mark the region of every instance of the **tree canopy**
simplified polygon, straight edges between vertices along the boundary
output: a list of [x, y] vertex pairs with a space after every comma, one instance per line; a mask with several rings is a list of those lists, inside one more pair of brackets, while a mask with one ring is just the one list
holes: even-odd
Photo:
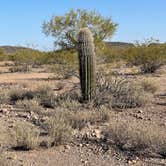
[[94, 37], [95, 43], [100, 42], [104, 40], [110, 40], [110, 39], [114, 33], [117, 27], [117, 24], [113, 22], [111, 18], [109, 16], [108, 18], [104, 17], [100, 14], [95, 11], [90, 11], [78, 9], [76, 10], [71, 9], [69, 12], [62, 16], [53, 16], [49, 21], [45, 21], [42, 28], [44, 33], [48, 36], [51, 36], [55, 38], [55, 43], [54, 41], [55, 46], [59, 46], [62, 48], [73, 48], [75, 45], [77, 41], [77, 34], [80, 29], [80, 28], [87, 27], [92, 31]]

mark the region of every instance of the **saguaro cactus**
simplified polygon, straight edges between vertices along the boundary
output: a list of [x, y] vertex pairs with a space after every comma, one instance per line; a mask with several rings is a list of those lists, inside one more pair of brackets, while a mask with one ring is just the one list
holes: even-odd
[[84, 101], [88, 101], [92, 100], [93, 97], [95, 92], [96, 77], [95, 68], [95, 53], [94, 48], [93, 37], [91, 31], [87, 28], [82, 28], [78, 34], [78, 43], [77, 47], [79, 56], [79, 66], [80, 80], [82, 95]]

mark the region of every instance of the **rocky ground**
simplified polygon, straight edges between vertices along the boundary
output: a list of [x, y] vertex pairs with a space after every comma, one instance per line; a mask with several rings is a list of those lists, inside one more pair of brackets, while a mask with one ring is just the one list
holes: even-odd
[[[54, 165], [61, 166], [97, 166], [126, 166], [130, 165], [137, 166], [155, 166], [159, 165], [163, 166], [166, 165], [166, 158], [159, 156], [152, 155], [150, 158], [142, 155], [132, 155], [132, 153], [125, 152], [115, 147], [108, 146], [107, 142], [104, 142], [102, 138], [102, 129], [109, 125], [108, 122], [101, 124], [89, 125], [80, 131], [75, 131], [76, 133], [74, 139], [67, 144], [48, 148], [40, 146], [34, 150], [28, 151], [14, 150], [10, 148], [10, 144], [12, 144], [12, 138], [7, 136], [9, 131], [12, 131], [15, 121], [26, 121], [29, 123], [33, 123], [42, 118], [45, 119], [45, 116], [40, 117], [35, 114], [20, 111], [11, 104], [0, 104], [0, 121], [1, 131], [4, 135], [4, 139], [0, 140], [0, 148], [4, 154], [5, 162], [17, 166], [54, 166]], [[154, 82], [157, 86], [157, 90], [153, 96], [151, 103], [147, 106], [142, 108], [126, 109], [125, 111], [119, 110], [110, 110], [110, 121], [113, 119], [124, 119], [127, 121], [136, 121], [149, 125], [154, 124], [162, 128], [166, 131], [166, 65], [154, 74], [144, 75], [131, 74], [130, 69], [113, 69], [118, 70], [119, 74], [124, 74], [129, 75], [132, 79], [139, 80], [148, 79]], [[76, 87], [79, 81], [77, 78], [73, 77], [69, 79], [57, 80], [55, 73], [46, 72], [43, 68], [35, 69], [28, 73], [9, 73], [8, 69], [5, 65], [1, 64], [0, 71], [1, 69], [0, 80], [0, 88], [5, 89], [24, 86], [34, 88], [40, 85], [48, 84], [53, 88], [55, 93], [62, 93]], [[63, 85], [59, 90], [58, 88], [59, 84]]]

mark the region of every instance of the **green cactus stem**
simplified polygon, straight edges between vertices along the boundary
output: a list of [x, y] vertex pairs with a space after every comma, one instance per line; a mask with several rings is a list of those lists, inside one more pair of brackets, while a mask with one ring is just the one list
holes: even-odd
[[83, 100], [84, 101], [90, 101], [92, 100], [95, 93], [96, 80], [95, 65], [96, 67], [95, 58], [96, 60], [95, 55], [93, 37], [91, 31], [87, 28], [83, 28], [79, 31], [78, 36], [78, 41], [77, 46], [79, 58], [79, 67], [80, 79], [81, 89]]

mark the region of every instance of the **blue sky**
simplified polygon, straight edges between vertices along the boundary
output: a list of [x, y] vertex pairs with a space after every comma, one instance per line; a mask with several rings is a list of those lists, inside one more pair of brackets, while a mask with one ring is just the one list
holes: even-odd
[[112, 39], [112, 41], [116, 41], [133, 42], [136, 40], [142, 41], [152, 37], [158, 39], [162, 42], [166, 42], [166, 0], [59, 0], [61, 1], [55, 0], [0, 0], [0, 45], [15, 45], [32, 46], [41, 49], [48, 50], [53, 48], [53, 38], [45, 36], [42, 32], [42, 24], [44, 20], [48, 20], [54, 15], [62, 15], [70, 10], [71, 8], [76, 9], [78, 8], [92, 10], [90, 9], [95, 9], [104, 16], [111, 16], [114, 22], [119, 24], [118, 28], [115, 34]]

